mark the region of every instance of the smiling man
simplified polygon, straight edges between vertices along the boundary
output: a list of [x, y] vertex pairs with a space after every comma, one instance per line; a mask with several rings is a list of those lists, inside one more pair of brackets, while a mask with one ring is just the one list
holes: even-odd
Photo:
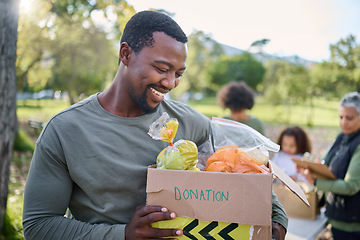
[[99, 94], [98, 98], [101, 105], [109, 112], [119, 116], [128, 117], [135, 117], [146, 114], [156, 112], [165, 95], [179, 84], [180, 78], [186, 68], [185, 64], [187, 55], [186, 40], [186, 35], [182, 36], [179, 41], [163, 32], [154, 32], [152, 38], [153, 45], [144, 48], [138, 52], [131, 47], [132, 43], [126, 42], [126, 32], [124, 32], [124, 36], [121, 43], [120, 52], [120, 64], [114, 81], [111, 87], [106, 91]]
[[[179, 84], [180, 78], [186, 69], [187, 46], [187, 37], [175, 21], [165, 14], [151, 11], [146, 11], [135, 14], [126, 25], [121, 41], [118, 70], [111, 86], [104, 92], [95, 94], [52, 117], [38, 139], [25, 189], [23, 221], [25, 239], [124, 239], [128, 240], [153, 239], [181, 236], [183, 232], [179, 229], [157, 229], [151, 227], [151, 223], [162, 220], [168, 220], [176, 217], [175, 213], [168, 211], [164, 206], [146, 206], [146, 172], [149, 165], [155, 164], [157, 155], [168, 145], [162, 141], [154, 141], [147, 133], [150, 125], [166, 112], [172, 117], [178, 119], [180, 126], [174, 140], [185, 139], [192, 141], [198, 146], [208, 141], [211, 134], [211, 125], [209, 119], [190, 107], [179, 102], [165, 100], [164, 96]], [[273, 207], [273, 231], [276, 239], [283, 239], [287, 222], [285, 213], [275, 197]], [[73, 218], [64, 218], [67, 208], [71, 211]]]

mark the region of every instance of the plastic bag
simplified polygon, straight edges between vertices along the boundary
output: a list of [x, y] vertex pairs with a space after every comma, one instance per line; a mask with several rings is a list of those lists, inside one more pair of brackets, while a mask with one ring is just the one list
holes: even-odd
[[249, 156], [246, 152], [239, 150], [238, 145], [225, 145], [217, 150], [207, 161], [207, 165], [204, 171], [222, 172], [237, 173], [270, 173], [269, 169], [265, 165], [264, 163], [260, 161], [255, 158]]
[[278, 152], [280, 150], [280, 146], [264, 136], [252, 128], [244, 124], [235, 121], [219, 118], [212, 117], [212, 123], [214, 139], [214, 144], [215, 150], [223, 146], [233, 144], [237, 145], [241, 148], [249, 150], [259, 148], [268, 151]]
[[187, 140], [179, 140], [174, 145], [173, 141], [177, 132], [178, 126], [179, 124], [176, 118], [170, 118], [166, 111], [159, 119], [150, 125], [148, 134], [154, 139], [164, 141], [170, 143], [170, 146], [165, 148], [158, 154], [157, 159], [157, 168], [162, 169], [187, 170], [199, 171], [200, 169], [197, 168], [198, 158], [198, 149], [195, 143], [191, 141]]
[[[281, 147], [252, 128], [244, 124], [231, 120], [213, 117], [211, 121], [212, 121], [213, 145], [216, 151], [223, 147], [228, 146], [236, 145], [239, 150], [244, 152], [252, 158], [262, 162], [266, 167], [269, 159], [269, 151], [278, 152]], [[207, 166], [202, 157], [198, 158], [202, 160], [201, 165]], [[208, 154], [203, 149], [201, 154], [206, 155]], [[208, 151], [211, 152], [214, 150], [209, 148]]]

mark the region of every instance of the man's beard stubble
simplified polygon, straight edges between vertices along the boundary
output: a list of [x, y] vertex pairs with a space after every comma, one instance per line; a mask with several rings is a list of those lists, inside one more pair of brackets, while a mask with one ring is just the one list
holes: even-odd
[[129, 89], [131, 99], [136, 103], [144, 114], [148, 114], [156, 112], [160, 104], [158, 104], [155, 108], [151, 108], [147, 103], [146, 99], [147, 99], [146, 93], [146, 89], [140, 96], [136, 96], [135, 92], [131, 86]]

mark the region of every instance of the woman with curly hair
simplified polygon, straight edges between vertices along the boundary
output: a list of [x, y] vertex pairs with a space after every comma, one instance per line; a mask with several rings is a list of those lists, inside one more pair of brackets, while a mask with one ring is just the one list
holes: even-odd
[[230, 116], [226, 116], [225, 118], [243, 123], [253, 128], [265, 136], [264, 126], [263, 122], [255, 117], [247, 113], [247, 110], [251, 110], [254, 105], [255, 92], [243, 81], [240, 82], [231, 82], [227, 84], [218, 92], [217, 96], [218, 102], [221, 107], [225, 109], [229, 108], [231, 112]]

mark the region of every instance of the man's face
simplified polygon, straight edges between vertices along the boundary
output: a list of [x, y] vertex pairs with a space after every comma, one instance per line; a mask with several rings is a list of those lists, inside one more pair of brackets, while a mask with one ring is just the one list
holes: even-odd
[[340, 125], [343, 133], [347, 135], [349, 135], [356, 132], [356, 131], [360, 129], [360, 116], [356, 109], [353, 107], [348, 107], [340, 106], [339, 109], [339, 113]]
[[140, 52], [136, 54], [132, 51], [128, 66], [128, 77], [129, 81], [127, 83], [129, 95], [135, 106], [134, 107], [139, 109], [142, 114], [150, 113], [156, 111], [159, 104], [164, 99], [164, 95], [177, 86], [181, 76], [184, 72], [186, 67], [185, 62], [186, 62], [187, 52], [186, 44], [180, 42], [161, 32], [155, 32], [153, 35], [155, 41], [152, 47], [144, 47]]

